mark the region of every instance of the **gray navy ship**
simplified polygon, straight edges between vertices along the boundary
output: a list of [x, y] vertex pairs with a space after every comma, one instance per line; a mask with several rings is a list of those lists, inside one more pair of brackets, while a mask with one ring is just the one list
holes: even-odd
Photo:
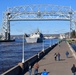
[[26, 43], [39, 43], [43, 42], [43, 35], [44, 34], [40, 33], [39, 29], [37, 29], [36, 32], [35, 32], [29, 35], [31, 36], [27, 37], [26, 38]]

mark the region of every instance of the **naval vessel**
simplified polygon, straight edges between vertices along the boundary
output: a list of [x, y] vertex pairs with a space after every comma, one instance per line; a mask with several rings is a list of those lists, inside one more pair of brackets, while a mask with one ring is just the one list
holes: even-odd
[[31, 36], [27, 37], [26, 38], [26, 42], [29, 43], [39, 43], [43, 42], [43, 35], [39, 30], [38, 28], [36, 31], [37, 32], [35, 32], [29, 35]]

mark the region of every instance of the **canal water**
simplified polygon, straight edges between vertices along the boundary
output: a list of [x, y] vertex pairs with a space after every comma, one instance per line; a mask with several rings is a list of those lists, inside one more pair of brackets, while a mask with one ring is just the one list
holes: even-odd
[[[23, 41], [19, 39], [15, 39], [17, 40], [14, 42], [0, 42], [0, 74], [11, 68], [16, 65], [20, 62], [22, 61], [22, 53], [23, 45]], [[49, 46], [54, 44], [58, 42], [58, 39], [46, 39], [42, 42], [44, 43], [31, 43], [29, 44], [25, 43], [24, 48], [24, 56], [25, 60], [29, 58], [35, 54], [36, 54], [44, 48], [45, 49], [49, 47]]]
[[72, 43], [70, 44], [75, 51], [76, 53], [76, 43]]

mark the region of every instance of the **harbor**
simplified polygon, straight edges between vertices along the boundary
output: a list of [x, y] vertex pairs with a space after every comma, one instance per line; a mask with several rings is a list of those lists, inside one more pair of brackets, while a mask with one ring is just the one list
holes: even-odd
[[[49, 1], [44, 0], [32, 1], [27, 1], [29, 0], [23, 1], [19, 1], [11, 0], [9, 1], [1, 1], [0, 10], [0, 16], [1, 14], [0, 20], [2, 27], [0, 29], [0, 75], [42, 75], [43, 70], [46, 70], [48, 74], [49, 75], [71, 75], [72, 73], [72, 69], [71, 69], [73, 65], [76, 65], [76, 11], [75, 11], [76, 9], [74, 5], [75, 5], [76, 1], [67, 1], [66, 3], [66, 0], [60, 2], [54, 1], [49, 0]], [[39, 65], [37, 74], [34, 73], [34, 66], [37, 61]], [[31, 74], [29, 74], [29, 70], [31, 70]], [[75, 69], [75, 73], [76, 71], [76, 67], [74, 67]], [[50, 4], [50, 3], [54, 3], [55, 4]], [[57, 4], [59, 5], [54, 5]]]

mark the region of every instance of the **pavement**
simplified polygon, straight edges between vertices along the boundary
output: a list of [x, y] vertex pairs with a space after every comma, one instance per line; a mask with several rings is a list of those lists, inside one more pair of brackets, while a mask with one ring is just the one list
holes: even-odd
[[[46, 70], [49, 74], [50, 75], [72, 75], [71, 68], [74, 63], [76, 66], [76, 62], [75, 58], [74, 58], [72, 53], [68, 45], [65, 41], [64, 41], [60, 43], [60, 46], [58, 45], [53, 49], [45, 56], [38, 62], [39, 64], [39, 68], [38, 72], [41, 73], [45, 68]], [[57, 60], [56, 62], [54, 59], [54, 54], [56, 53], [60, 53], [61, 57], [60, 56], [60, 61]], [[67, 58], [65, 54], [66, 52], [67, 50], [69, 53], [69, 57]], [[34, 74], [34, 69], [32, 69], [32, 75]], [[29, 75], [28, 71], [25, 75]]]

